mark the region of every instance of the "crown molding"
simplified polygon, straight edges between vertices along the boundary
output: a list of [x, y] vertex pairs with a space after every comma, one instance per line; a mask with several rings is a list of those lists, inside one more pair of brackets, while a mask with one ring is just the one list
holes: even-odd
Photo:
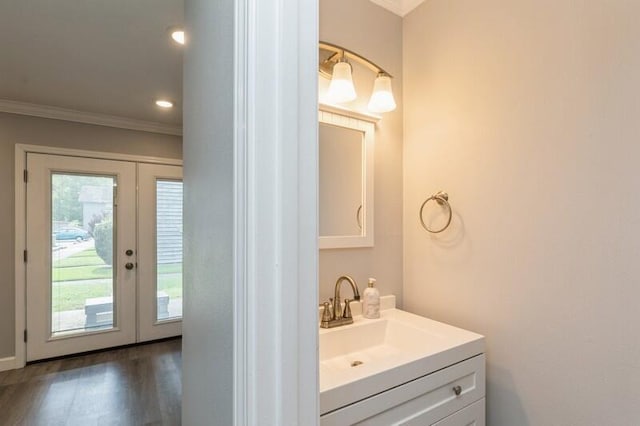
[[369, 0], [372, 2], [390, 11], [399, 16], [403, 17], [406, 15], [419, 5], [425, 1], [423, 0]]
[[20, 102], [4, 99], [0, 99], [0, 112], [23, 115], [88, 124], [154, 133], [182, 136], [182, 126], [177, 126], [154, 122], [104, 114], [80, 111], [58, 107]]

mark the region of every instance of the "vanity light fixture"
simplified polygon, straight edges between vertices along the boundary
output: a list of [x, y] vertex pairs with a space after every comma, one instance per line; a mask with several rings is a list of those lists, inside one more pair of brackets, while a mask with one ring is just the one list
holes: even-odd
[[396, 104], [393, 95], [391, 85], [391, 80], [390, 76], [383, 72], [379, 72], [374, 82], [374, 87], [372, 95], [368, 104], [368, 109], [373, 112], [382, 113], [395, 110], [396, 108]]
[[155, 101], [155, 103], [156, 105], [161, 108], [166, 109], [172, 108], [174, 104], [170, 101], [162, 99], [159, 99]]
[[331, 103], [344, 103], [354, 100], [357, 96], [352, 78], [352, 65], [343, 57], [333, 65], [331, 80], [328, 91], [328, 97]]
[[391, 75], [369, 60], [358, 54], [340, 46], [320, 41], [319, 48], [319, 56], [320, 60], [319, 71], [322, 76], [331, 79], [327, 95], [329, 101], [336, 104], [348, 102], [354, 100], [357, 96], [352, 78], [352, 67], [348, 60], [352, 60], [362, 64], [376, 73], [372, 95], [368, 104], [368, 108], [371, 112], [380, 113], [389, 112], [396, 109], [396, 104], [393, 95], [391, 81]]

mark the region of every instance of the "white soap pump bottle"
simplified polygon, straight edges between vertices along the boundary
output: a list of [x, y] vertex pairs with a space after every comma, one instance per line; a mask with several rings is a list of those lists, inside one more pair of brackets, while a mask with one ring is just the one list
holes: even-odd
[[376, 279], [372, 278], [369, 278], [368, 287], [364, 290], [363, 295], [363, 305], [362, 303], [363, 317], [371, 319], [380, 318], [380, 295], [379, 290], [375, 287]]

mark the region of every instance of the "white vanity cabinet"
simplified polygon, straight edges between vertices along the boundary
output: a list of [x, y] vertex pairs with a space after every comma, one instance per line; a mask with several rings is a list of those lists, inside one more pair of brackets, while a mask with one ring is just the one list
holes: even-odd
[[365, 319], [359, 316], [359, 306], [354, 306], [354, 324], [319, 330], [320, 421], [321, 426], [388, 426], [392, 425], [451, 426], [485, 425], [484, 415], [485, 387], [485, 341], [484, 336], [395, 308], [395, 297], [384, 295], [381, 299], [381, 317], [377, 319]]
[[411, 425], [464, 426], [472, 425], [485, 426], [485, 354], [480, 354], [372, 396], [325, 414], [321, 416], [321, 426], [332, 426], [359, 425], [366, 426]]
[[482, 399], [466, 407], [438, 422], [431, 426], [485, 426], [485, 398]]

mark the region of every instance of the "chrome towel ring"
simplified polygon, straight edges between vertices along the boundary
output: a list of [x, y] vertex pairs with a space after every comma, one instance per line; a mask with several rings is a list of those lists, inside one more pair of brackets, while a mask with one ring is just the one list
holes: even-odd
[[[452, 218], [452, 210], [450, 205], [448, 201], [448, 194], [442, 191], [438, 191], [438, 192], [425, 200], [422, 204], [420, 209], [419, 216], [422, 227], [426, 230], [431, 233], [439, 233], [443, 231], [450, 225]], [[423, 211], [425, 206], [428, 202], [433, 200], [435, 201], [441, 206], [445, 206], [448, 210], [448, 218], [445, 225], [441, 229], [437, 230], [433, 230], [428, 227], [425, 223], [423, 217]]]

